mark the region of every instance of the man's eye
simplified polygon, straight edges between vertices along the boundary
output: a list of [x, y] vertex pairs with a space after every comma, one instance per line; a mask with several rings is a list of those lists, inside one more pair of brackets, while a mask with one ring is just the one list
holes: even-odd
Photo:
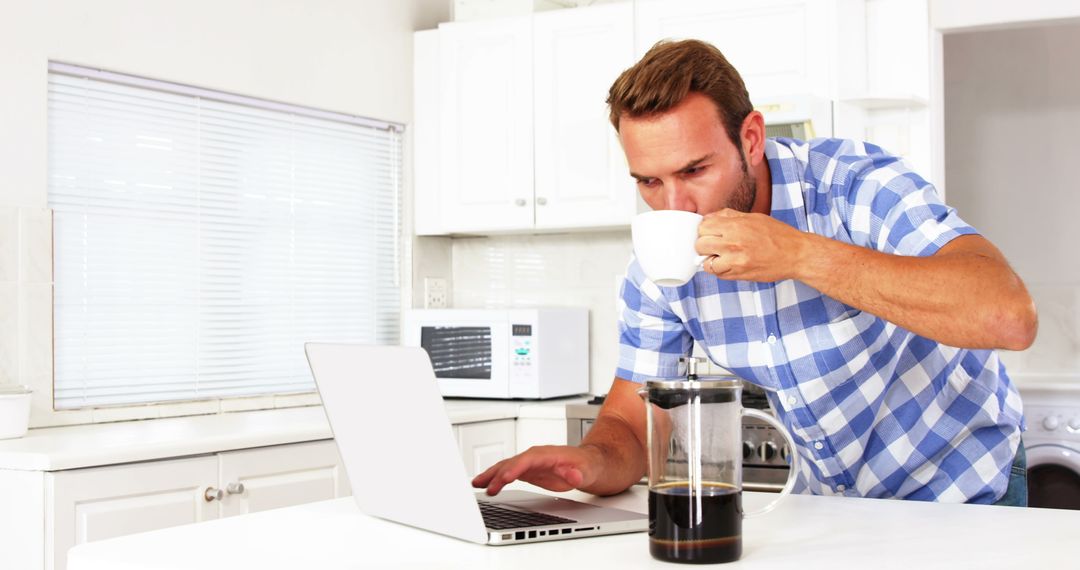
[[650, 188], [657, 187], [658, 183], [657, 179], [638, 179], [638, 184], [645, 187]]
[[705, 167], [696, 166], [698, 167], [693, 167], [689, 168], [684, 171], [684, 175], [694, 175], [700, 173], [704, 168]]

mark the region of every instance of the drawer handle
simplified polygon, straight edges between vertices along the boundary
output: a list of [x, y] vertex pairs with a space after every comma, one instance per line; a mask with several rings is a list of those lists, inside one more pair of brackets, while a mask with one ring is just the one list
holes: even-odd
[[228, 484], [226, 488], [226, 492], [231, 495], [234, 494], [243, 494], [245, 491], [245, 487], [243, 483], [239, 482], [233, 482]]
[[222, 490], [211, 486], [206, 489], [204, 493], [204, 498], [206, 502], [211, 502], [215, 500], [222, 500], [226, 493]]

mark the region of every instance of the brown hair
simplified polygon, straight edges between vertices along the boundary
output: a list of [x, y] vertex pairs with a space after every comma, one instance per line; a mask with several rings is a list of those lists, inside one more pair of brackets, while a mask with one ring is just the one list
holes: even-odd
[[740, 143], [740, 131], [743, 121], [753, 108], [741, 76], [716, 47], [703, 41], [695, 40], [674, 41], [663, 40], [658, 42], [634, 65], [622, 73], [610, 88], [607, 103], [610, 109], [610, 121], [618, 132], [620, 118], [624, 115], [636, 118], [663, 113], [678, 105], [691, 92], [699, 92], [709, 97], [716, 105], [720, 118], [729, 137], [737, 147]]

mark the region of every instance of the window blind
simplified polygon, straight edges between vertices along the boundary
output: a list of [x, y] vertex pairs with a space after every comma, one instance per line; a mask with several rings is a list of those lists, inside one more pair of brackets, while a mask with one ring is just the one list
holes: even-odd
[[58, 409], [313, 391], [314, 385], [303, 352], [303, 342], [314, 339], [397, 343], [400, 306], [400, 195], [403, 141], [399, 125], [51, 62], [48, 80], [48, 201], [54, 217], [54, 405]]

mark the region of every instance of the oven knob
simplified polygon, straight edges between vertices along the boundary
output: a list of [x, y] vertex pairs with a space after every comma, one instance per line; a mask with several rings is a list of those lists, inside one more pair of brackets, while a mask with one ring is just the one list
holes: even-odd
[[789, 446], [785, 445], [780, 448], [780, 456], [782, 460], [786, 463], [790, 464], [790, 451]]
[[749, 442], [743, 442], [743, 460], [749, 460], [753, 456], [755, 447]]
[[1074, 417], [1069, 420], [1068, 425], [1068, 430], [1073, 433], [1080, 432], [1080, 417]]
[[1043, 426], [1046, 430], [1051, 431], [1056, 430], [1059, 426], [1059, 420], [1057, 416], [1047, 416], [1043, 421]]
[[778, 448], [776, 444], [770, 441], [766, 441], [761, 444], [758, 449], [759, 457], [766, 462], [770, 461], [778, 454]]

